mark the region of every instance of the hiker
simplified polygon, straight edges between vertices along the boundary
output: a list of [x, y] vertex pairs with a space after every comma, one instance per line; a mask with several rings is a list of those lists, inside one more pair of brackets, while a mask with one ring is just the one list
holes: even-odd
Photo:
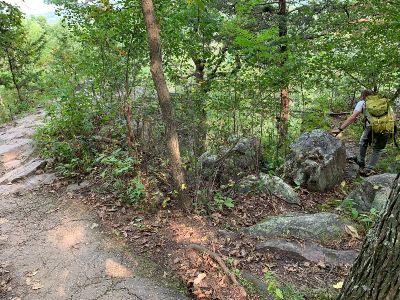
[[[385, 148], [390, 136], [394, 132], [395, 116], [393, 111], [389, 104], [389, 100], [378, 96], [371, 90], [363, 90], [361, 93], [361, 99], [356, 105], [352, 115], [345, 120], [341, 126], [331, 131], [332, 134], [337, 135], [347, 127], [356, 121], [359, 116], [363, 114], [365, 118], [364, 130], [359, 143], [359, 155], [357, 159], [357, 163], [363, 170], [366, 166], [366, 169], [362, 171], [366, 175], [372, 175], [374, 168], [379, 159], [383, 149]], [[372, 153], [367, 165], [366, 165], [365, 161], [368, 145], [372, 145]]]

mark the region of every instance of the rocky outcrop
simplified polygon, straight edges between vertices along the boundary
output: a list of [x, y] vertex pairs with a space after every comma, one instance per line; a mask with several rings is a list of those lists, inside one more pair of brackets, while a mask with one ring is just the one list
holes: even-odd
[[296, 185], [303, 186], [312, 191], [325, 191], [330, 189], [343, 180], [344, 176], [344, 172], [346, 165], [346, 150], [344, 144], [340, 140], [321, 130], [315, 130], [311, 132], [303, 134], [298, 141], [290, 146], [290, 152], [283, 167], [285, 177], [293, 181]]
[[66, 191], [68, 193], [78, 193], [88, 191], [90, 188], [91, 184], [90, 182], [85, 180], [79, 183], [71, 184], [67, 186]]
[[232, 147], [222, 147], [218, 153], [204, 152], [199, 158], [199, 164], [201, 168], [201, 173], [204, 178], [209, 180], [211, 179], [223, 184], [228, 182], [231, 180], [235, 181], [252, 173], [257, 169], [260, 161], [260, 140], [255, 137], [244, 137], [232, 141]]
[[353, 207], [362, 212], [369, 212], [373, 208], [379, 211], [383, 210], [388, 200], [390, 194], [391, 188], [396, 177], [396, 174], [390, 174], [386, 173], [368, 177], [363, 180], [347, 197], [343, 202], [342, 206], [347, 206], [351, 201]]
[[35, 173], [38, 169], [42, 168], [46, 165], [46, 161], [39, 159], [34, 159], [29, 162], [11, 171], [0, 178], [0, 184], [7, 183], [13, 183], [23, 179]]
[[345, 169], [344, 177], [347, 179], [354, 179], [358, 177], [360, 169], [359, 165], [353, 161], [348, 161], [346, 166]]
[[236, 187], [236, 190], [241, 193], [259, 192], [266, 193], [277, 196], [284, 201], [291, 204], [296, 204], [300, 205], [301, 203], [300, 199], [297, 194], [290, 185], [286, 183], [279, 177], [261, 173], [258, 175], [260, 176], [250, 175], [240, 180]]
[[346, 265], [352, 265], [358, 254], [358, 251], [348, 250], [336, 250], [327, 248], [311, 242], [307, 242], [290, 241], [282, 239], [274, 239], [260, 243], [256, 246], [256, 250], [261, 251], [272, 251], [283, 252], [287, 254], [297, 258], [299, 257], [306, 260], [317, 263], [323, 262], [324, 263], [335, 266]]
[[330, 213], [302, 214], [297, 213], [295, 214], [290, 214], [271, 217], [262, 222], [247, 228], [243, 231], [253, 236], [271, 238], [281, 237], [288, 238], [295, 238], [315, 241], [323, 244], [325, 243], [339, 241], [347, 235], [346, 226], [348, 224], [341, 220], [338, 215]]

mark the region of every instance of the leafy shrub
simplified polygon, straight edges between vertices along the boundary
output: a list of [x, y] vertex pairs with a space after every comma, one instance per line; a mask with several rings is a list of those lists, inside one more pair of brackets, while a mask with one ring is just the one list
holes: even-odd
[[369, 212], [367, 213], [361, 213], [354, 207], [354, 203], [352, 199], [350, 199], [346, 201], [345, 206], [346, 204], [347, 213], [351, 218], [353, 220], [356, 222], [361, 224], [366, 229], [367, 229], [371, 228], [377, 219], [379, 215], [379, 213], [375, 208], [371, 208]]
[[214, 209], [223, 210], [224, 206], [228, 208], [232, 208], [235, 206], [234, 201], [232, 198], [225, 196], [224, 196], [219, 192], [217, 192], [214, 196], [212, 206]]

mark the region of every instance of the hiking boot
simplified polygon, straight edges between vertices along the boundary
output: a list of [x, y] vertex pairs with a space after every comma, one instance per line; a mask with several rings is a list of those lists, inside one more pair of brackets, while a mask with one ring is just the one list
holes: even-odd
[[365, 162], [360, 161], [357, 157], [355, 160], [355, 161], [357, 164], [361, 169], [365, 168]]
[[370, 168], [362, 168], [364, 169], [360, 169], [360, 175], [364, 177], [367, 177], [378, 174], [374, 170]]

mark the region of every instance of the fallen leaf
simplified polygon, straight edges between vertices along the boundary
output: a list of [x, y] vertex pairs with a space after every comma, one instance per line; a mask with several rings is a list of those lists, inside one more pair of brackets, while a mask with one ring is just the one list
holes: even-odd
[[194, 281], [193, 280], [194, 285], [196, 285], [200, 284], [201, 281], [206, 277], [206, 273], [200, 273]]
[[350, 225], [346, 225], [345, 227], [345, 231], [354, 238], [355, 238], [359, 239], [360, 237], [358, 233], [357, 229]]
[[333, 285], [333, 288], [337, 289], [341, 289], [343, 287], [343, 283], [345, 282], [341, 281], [337, 283], [338, 284]]
[[206, 241], [208, 240], [208, 236], [203, 236], [202, 238], [201, 236], [201, 241], [205, 242]]

